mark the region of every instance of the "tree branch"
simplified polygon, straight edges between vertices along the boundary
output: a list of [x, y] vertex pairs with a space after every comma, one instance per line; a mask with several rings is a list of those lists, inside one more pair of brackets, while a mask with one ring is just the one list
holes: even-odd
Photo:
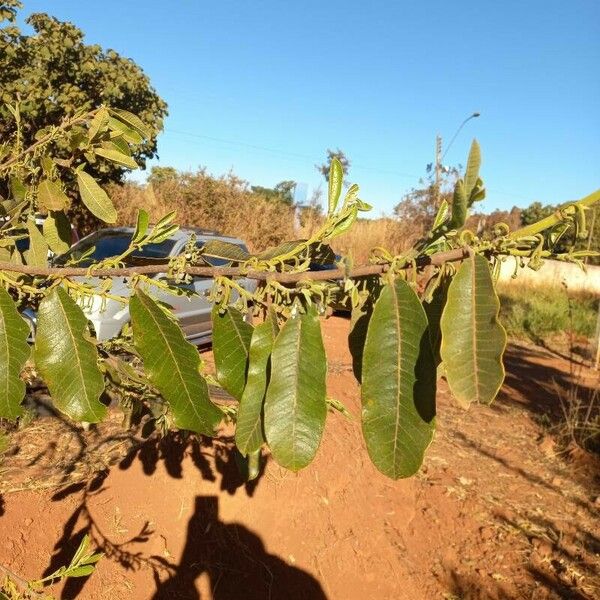
[[[246, 269], [238, 267], [208, 267], [188, 266], [183, 270], [191, 275], [215, 278], [220, 276], [233, 277], [244, 277], [255, 280], [264, 281], [276, 281], [282, 283], [295, 283], [303, 280], [322, 281], [340, 279], [345, 277], [356, 278], [384, 273], [388, 270], [389, 265], [363, 265], [347, 271], [343, 269], [336, 269], [288, 273], [284, 272], [275, 272]], [[42, 267], [31, 265], [21, 265], [8, 262], [0, 262], [0, 271], [57, 278], [76, 277], [129, 277], [135, 275], [152, 275], [169, 272], [169, 263], [147, 265], [132, 267], [98, 269], [78, 267]], [[423, 256], [416, 260], [417, 267], [422, 268], [429, 265], [441, 265], [447, 262], [454, 262], [462, 260], [468, 256], [469, 252], [467, 248], [459, 248], [445, 252], [441, 252], [431, 256]], [[402, 268], [411, 268], [413, 264], [409, 264]]]

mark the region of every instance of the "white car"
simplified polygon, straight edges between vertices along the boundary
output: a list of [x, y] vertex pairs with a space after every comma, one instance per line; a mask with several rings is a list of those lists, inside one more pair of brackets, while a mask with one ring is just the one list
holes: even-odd
[[[199, 345], [209, 342], [212, 334], [211, 317], [212, 305], [206, 295], [214, 283], [211, 277], [194, 277], [190, 283], [178, 285], [196, 293], [190, 296], [170, 294], [152, 286], [151, 294], [171, 306], [187, 339], [192, 343]], [[223, 236], [217, 233], [196, 228], [181, 228], [165, 241], [147, 245], [124, 260], [125, 266], [137, 266], [154, 262], [164, 262], [182, 253], [191, 235], [195, 234], [197, 246], [201, 247], [210, 240], [219, 240], [234, 244], [246, 251], [244, 242], [235, 238]], [[76, 258], [93, 248], [92, 253], [77, 266], [86, 266], [109, 257], [120, 255], [129, 246], [134, 230], [131, 226], [102, 229], [80, 240], [65, 254], [55, 260], [55, 265], [63, 264], [70, 258]], [[130, 319], [128, 306], [116, 300], [103, 299], [99, 296], [92, 296], [81, 301], [80, 305], [93, 326], [98, 340], [105, 341], [117, 336]], [[129, 296], [132, 292], [125, 277], [113, 277], [110, 293], [121, 296]], [[256, 281], [241, 277], [237, 282], [252, 293], [256, 287]], [[34, 311], [27, 309], [22, 313], [35, 331], [36, 316]], [[74, 278], [92, 285], [103, 283], [99, 278]], [[213, 266], [228, 265], [227, 261], [211, 258], [210, 262]], [[153, 277], [164, 277], [164, 273]]]

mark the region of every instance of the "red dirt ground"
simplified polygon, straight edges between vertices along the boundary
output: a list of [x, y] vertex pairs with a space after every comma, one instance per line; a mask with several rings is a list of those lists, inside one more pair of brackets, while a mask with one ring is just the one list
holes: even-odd
[[[175, 436], [160, 443], [152, 440], [127, 452], [133, 441], [114, 437], [118, 416], [99, 432], [83, 433], [60, 422], [44, 427], [32, 423], [0, 466], [0, 564], [32, 579], [68, 562], [86, 530], [106, 555], [89, 579], [75, 579], [47, 591], [65, 599], [257, 599], [402, 600], [439, 599], [562, 598], [587, 599], [600, 598], [600, 540], [598, 528], [600, 484], [597, 462], [583, 453], [558, 454], [557, 446], [547, 431], [559, 411], [553, 383], [568, 385], [570, 367], [565, 360], [537, 348], [511, 345], [507, 354], [507, 381], [493, 407], [473, 406], [467, 413], [454, 405], [443, 382], [439, 396], [438, 432], [419, 476], [395, 483], [380, 475], [369, 462], [359, 429], [359, 389], [353, 377], [346, 341], [349, 321], [335, 317], [323, 324], [329, 360], [329, 395], [342, 401], [353, 415], [352, 421], [337, 413], [330, 413], [324, 442], [314, 463], [297, 475], [283, 471], [270, 460], [257, 484], [245, 485], [240, 481], [226, 442], [207, 446]], [[60, 453], [72, 452], [75, 441], [85, 448], [90, 471], [103, 468], [104, 453], [94, 451], [111, 436], [111, 453], [125, 458], [87, 481], [56, 490], [52, 466], [64, 468]], [[35, 456], [24, 450], [35, 436], [41, 451]], [[583, 374], [586, 387], [598, 384], [591, 374]]]

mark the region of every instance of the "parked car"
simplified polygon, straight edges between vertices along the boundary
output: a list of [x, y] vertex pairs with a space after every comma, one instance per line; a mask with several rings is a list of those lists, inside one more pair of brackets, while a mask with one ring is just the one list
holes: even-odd
[[[212, 285], [212, 277], [194, 277], [190, 283], [176, 284], [196, 294], [191, 296], [185, 295], [178, 296], [152, 288], [152, 295], [171, 306], [187, 339], [198, 346], [211, 340], [211, 315], [212, 305], [206, 296]], [[220, 240], [235, 244], [246, 251], [244, 241], [235, 238], [223, 236], [217, 233], [196, 228], [181, 228], [165, 241], [144, 246], [123, 260], [126, 266], [137, 266], [154, 262], [167, 262], [170, 257], [178, 256], [183, 250], [191, 234], [196, 235], [196, 244], [201, 247], [210, 240]], [[93, 247], [93, 252], [77, 265], [88, 266], [95, 262], [121, 254], [129, 245], [135, 229], [128, 227], [115, 227], [102, 229], [80, 240], [65, 254], [53, 261], [55, 266], [64, 265], [69, 259], [81, 257]], [[94, 327], [97, 340], [105, 341], [117, 336], [130, 319], [129, 308], [116, 300], [103, 299], [99, 296], [84, 299], [81, 303], [82, 310]], [[126, 296], [132, 294], [126, 278], [112, 277], [111, 294]], [[30, 323], [31, 329], [35, 331], [36, 313], [30, 309], [26, 309], [22, 314]], [[256, 282], [242, 277], [238, 282], [246, 289], [253, 292], [256, 287]], [[75, 279], [92, 285], [101, 283], [99, 278], [80, 278]], [[227, 262], [211, 258], [211, 264], [218, 266]], [[164, 273], [153, 277], [165, 277]]]

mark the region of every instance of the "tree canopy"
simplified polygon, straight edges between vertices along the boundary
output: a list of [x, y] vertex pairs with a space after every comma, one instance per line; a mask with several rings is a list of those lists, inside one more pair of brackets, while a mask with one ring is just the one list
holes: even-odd
[[[0, 5], [0, 63], [0, 138], [9, 139], [16, 135], [17, 123], [7, 106], [18, 106], [21, 117], [22, 146], [27, 147], [35, 141], [34, 135], [49, 126], [56, 126], [79, 111], [87, 111], [103, 105], [135, 112], [144, 122], [150, 135], [135, 151], [133, 157], [143, 168], [145, 160], [156, 155], [156, 140], [167, 114], [167, 106], [151, 85], [148, 77], [133, 60], [121, 56], [113, 49], [104, 50], [98, 45], [87, 45], [84, 41], [84, 33], [74, 25], [43, 13], [31, 14], [25, 21], [34, 31], [30, 34], [24, 33], [16, 24], [17, 11], [23, 7], [21, 0], [4, 0]], [[112, 162], [90, 156], [89, 171], [102, 182], [122, 180], [125, 168]], [[55, 158], [65, 158], [71, 153], [64, 143], [53, 148]], [[67, 145], [78, 145], [77, 130], [74, 131]]]

